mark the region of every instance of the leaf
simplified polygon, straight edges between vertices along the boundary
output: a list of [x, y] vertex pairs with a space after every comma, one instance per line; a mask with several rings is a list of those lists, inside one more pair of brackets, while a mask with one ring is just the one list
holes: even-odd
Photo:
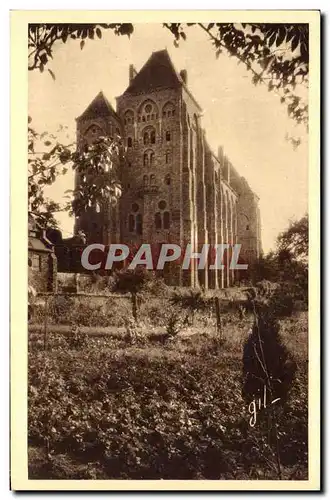
[[291, 48], [292, 52], [294, 52], [298, 46], [299, 42], [299, 37], [297, 36], [295, 36], [292, 41]]
[[55, 82], [56, 78], [55, 75], [52, 70], [48, 69], [48, 71], [52, 77], [52, 78]]
[[279, 33], [278, 37], [276, 41], [276, 45], [277, 47], [282, 44], [286, 36], [286, 31], [285, 27], [280, 27]]
[[80, 43], [80, 49], [82, 50], [84, 48], [85, 42], [83, 39]]
[[274, 32], [271, 36], [268, 43], [270, 47], [274, 44], [276, 37], [276, 32]]
[[99, 39], [103, 38], [102, 37], [102, 33], [100, 29], [101, 28], [96, 28], [96, 33]]

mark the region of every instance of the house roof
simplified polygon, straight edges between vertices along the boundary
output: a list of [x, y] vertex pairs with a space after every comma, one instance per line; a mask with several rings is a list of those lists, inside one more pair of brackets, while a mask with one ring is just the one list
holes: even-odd
[[182, 86], [193, 100], [200, 110], [202, 109], [187, 87], [180, 75], [176, 70], [166, 48], [152, 53], [148, 60], [130, 83], [123, 95], [131, 94], [133, 95], [168, 88], [177, 88]]
[[166, 49], [155, 52], [153, 52], [142, 68], [131, 82], [129, 86], [125, 91], [124, 94], [137, 94], [163, 88], [178, 88], [183, 83], [180, 77], [177, 73]]
[[119, 118], [117, 114], [111, 104], [105, 96], [101, 90], [99, 93], [89, 105], [83, 113], [76, 120], [95, 118], [102, 116], [114, 116], [118, 120]]
[[28, 240], [28, 249], [33, 251], [40, 252], [46, 252], [50, 253], [52, 252], [52, 248], [48, 248], [50, 247], [41, 239], [36, 236], [32, 235], [29, 235]]

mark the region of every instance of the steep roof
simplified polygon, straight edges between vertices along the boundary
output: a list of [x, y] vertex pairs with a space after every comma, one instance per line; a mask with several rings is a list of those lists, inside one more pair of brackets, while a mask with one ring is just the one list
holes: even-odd
[[182, 81], [175, 69], [166, 49], [151, 53], [152, 54], [142, 68], [131, 82], [128, 88], [125, 90], [124, 94], [137, 94], [163, 88], [176, 88], [182, 85]]
[[111, 104], [105, 96], [101, 90], [99, 93], [89, 105], [83, 113], [76, 119], [85, 119], [96, 118], [102, 116], [114, 116], [118, 120], [118, 116]]

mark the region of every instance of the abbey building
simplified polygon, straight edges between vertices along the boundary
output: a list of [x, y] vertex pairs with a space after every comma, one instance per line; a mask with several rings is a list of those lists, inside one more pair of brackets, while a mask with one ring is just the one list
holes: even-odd
[[[249, 187], [248, 183], [235, 169], [220, 146], [216, 155], [210, 148], [201, 121], [201, 107], [189, 90], [186, 70], [177, 73], [166, 49], [153, 53], [139, 72], [131, 65], [129, 69], [129, 85], [122, 95], [117, 98], [116, 112], [101, 91], [77, 121], [77, 138], [80, 145], [92, 142], [99, 136], [121, 136], [125, 149], [125, 159], [120, 168], [122, 191], [118, 204], [114, 207], [105, 202], [100, 212], [92, 209], [77, 219], [75, 231], [84, 230], [88, 243], [98, 242], [106, 245], [117, 242], [129, 245], [175, 243], [185, 248], [189, 242], [196, 253], [207, 243], [213, 246], [222, 243], [241, 244], [240, 262], [251, 264], [261, 255], [261, 234], [258, 198]], [[235, 271], [228, 265], [222, 270], [198, 269], [198, 262], [193, 262], [186, 272], [179, 266], [171, 270], [166, 279], [170, 284], [216, 288], [231, 286], [235, 281]]]

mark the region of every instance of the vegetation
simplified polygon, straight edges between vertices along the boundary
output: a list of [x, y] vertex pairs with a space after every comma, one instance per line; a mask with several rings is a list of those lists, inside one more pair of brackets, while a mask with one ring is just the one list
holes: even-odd
[[[63, 338], [62, 345], [51, 344], [46, 352], [31, 346], [29, 364], [29, 414], [30, 478], [78, 478], [231, 479], [278, 479], [273, 450], [264, 443], [263, 420], [254, 427], [249, 426], [250, 413], [242, 395], [241, 351], [248, 324], [241, 325], [237, 322], [227, 324], [224, 335], [228, 340], [220, 352], [214, 350], [214, 335], [199, 335], [186, 339], [176, 336], [170, 344], [148, 340], [143, 346], [118, 338], [89, 338], [87, 346], [69, 347]], [[287, 401], [279, 410], [278, 421], [282, 475], [283, 479], [304, 479], [307, 474], [307, 360], [299, 349], [295, 354], [298, 365], [298, 372]], [[298, 330], [296, 321], [284, 323], [286, 336], [284, 342], [293, 335], [302, 343], [306, 341], [307, 329], [305, 316], [304, 328]]]

